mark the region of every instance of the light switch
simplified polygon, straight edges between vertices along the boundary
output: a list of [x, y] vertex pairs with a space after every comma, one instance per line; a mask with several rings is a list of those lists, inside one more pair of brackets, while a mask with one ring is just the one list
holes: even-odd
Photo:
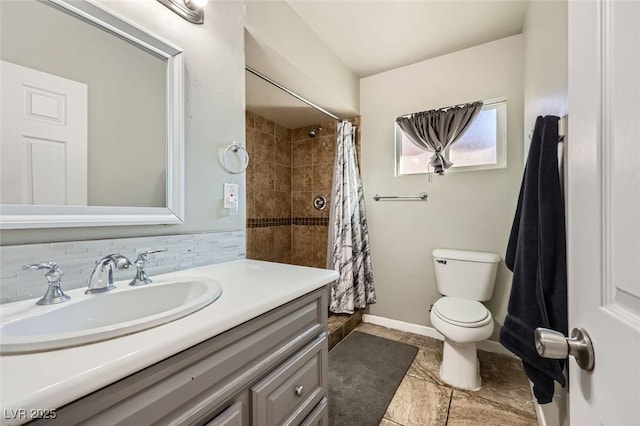
[[237, 215], [238, 211], [239, 198], [239, 188], [238, 184], [228, 183], [224, 183], [224, 188], [223, 192], [224, 200], [224, 208], [230, 209], [230, 215]]

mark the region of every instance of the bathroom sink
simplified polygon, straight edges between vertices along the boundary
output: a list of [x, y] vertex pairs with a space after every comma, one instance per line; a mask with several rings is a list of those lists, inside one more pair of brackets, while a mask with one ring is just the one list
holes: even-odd
[[160, 325], [191, 314], [212, 303], [220, 297], [222, 290], [220, 283], [214, 279], [203, 277], [190, 277], [185, 279], [158, 279], [146, 286], [131, 287], [124, 281], [116, 284], [118, 288], [105, 293], [85, 295], [83, 289], [70, 290], [66, 293], [72, 297], [70, 301], [55, 305], [37, 306], [31, 301], [25, 301], [4, 305], [0, 323], [0, 350], [1, 354], [36, 352], [86, 344], [129, 334]]

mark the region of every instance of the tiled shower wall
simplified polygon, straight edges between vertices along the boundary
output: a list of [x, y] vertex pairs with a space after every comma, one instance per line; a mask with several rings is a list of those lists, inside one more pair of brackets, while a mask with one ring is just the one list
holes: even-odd
[[[330, 201], [337, 132], [337, 123], [333, 121], [296, 129], [287, 129], [254, 113], [246, 112], [246, 139], [247, 149], [252, 159], [247, 170], [247, 258], [318, 267], [325, 267], [326, 261], [329, 208], [319, 212], [313, 206], [314, 196], [323, 195]], [[359, 117], [349, 120], [358, 127], [356, 142], [359, 149]], [[316, 128], [316, 136], [312, 139], [308, 133]]]
[[291, 134], [289, 130], [247, 111], [246, 118], [246, 147], [250, 157], [249, 165], [246, 172], [247, 186], [246, 200], [247, 204], [247, 258], [285, 263], [290, 263], [291, 256]]

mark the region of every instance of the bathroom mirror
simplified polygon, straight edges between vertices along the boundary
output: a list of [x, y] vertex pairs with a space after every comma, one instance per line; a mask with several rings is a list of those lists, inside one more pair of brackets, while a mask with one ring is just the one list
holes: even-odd
[[5, 229], [183, 223], [183, 66], [181, 49], [95, 3], [81, 0], [25, 0], [0, 3], [0, 73], [2, 80], [0, 158], [0, 228]]

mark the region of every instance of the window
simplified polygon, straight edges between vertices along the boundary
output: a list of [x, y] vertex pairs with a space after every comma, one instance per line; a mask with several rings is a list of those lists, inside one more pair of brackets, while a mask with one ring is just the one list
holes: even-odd
[[[485, 102], [480, 113], [471, 126], [459, 140], [445, 152], [445, 157], [454, 164], [446, 172], [480, 170], [500, 168], [506, 167], [506, 152], [507, 148], [506, 127], [506, 99], [500, 99]], [[428, 166], [432, 153], [422, 150], [412, 143], [408, 136], [395, 124], [396, 157], [396, 175], [426, 173], [430, 171]]]

